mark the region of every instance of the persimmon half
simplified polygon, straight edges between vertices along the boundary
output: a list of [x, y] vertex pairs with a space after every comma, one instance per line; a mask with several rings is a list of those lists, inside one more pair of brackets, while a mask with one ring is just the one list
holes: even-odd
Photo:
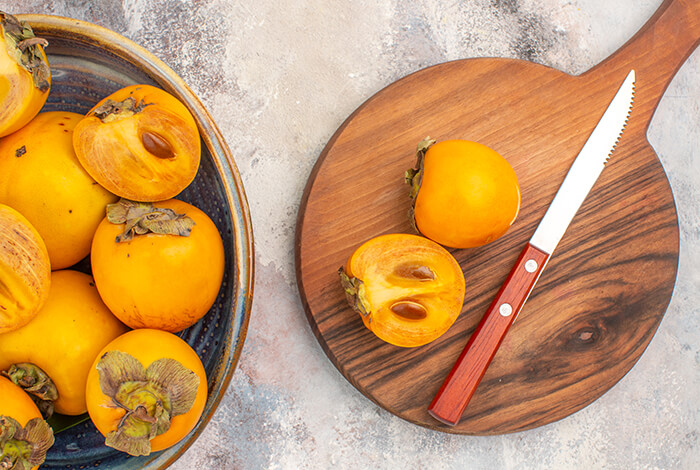
[[[51, 280], [51, 269], [49, 255], [43, 240], [37, 231], [25, 217], [13, 208], [0, 204], [0, 335], [20, 328], [28, 323], [36, 316], [48, 297]], [[0, 349], [0, 357], [4, 353]]]
[[413, 347], [424, 345], [436, 339], [447, 331], [461, 312], [465, 291], [465, 280], [460, 265], [446, 249], [425, 237], [409, 234], [389, 234], [372, 238], [356, 249], [339, 273], [350, 306], [359, 313], [365, 326], [381, 339], [396, 346]]
[[99, 183], [113, 193], [131, 200], [152, 202], [169, 199], [177, 195], [194, 179], [200, 163], [201, 151], [200, 137], [196, 122], [187, 107], [175, 97], [163, 90], [149, 85], [132, 85], [119, 90], [105, 98], [92, 108], [77, 126], [72, 139], [78, 159], [90, 175]]
[[51, 83], [51, 74], [49, 65], [43, 48], [47, 45], [47, 40], [35, 37], [31, 27], [25, 22], [20, 22], [13, 16], [0, 11], [0, 104], [0, 137], [7, 135], [23, 127], [40, 111], [48, 96]]
[[44, 421], [40, 412], [30, 397], [19, 387], [6, 378], [0, 375], [0, 430], [0, 469], [24, 469], [29, 468], [36, 469], [44, 462], [47, 450], [53, 445], [54, 441], [53, 431], [49, 425]]
[[174, 332], [180, 331], [194, 324], [207, 313], [218, 296], [224, 273], [224, 247], [216, 225], [204, 212], [185, 202], [173, 199], [154, 203], [137, 203], [127, 200], [108, 206], [107, 215], [96, 231], [91, 250], [91, 265], [97, 288], [104, 302], [121, 321], [133, 328], [153, 328]]
[[406, 180], [412, 187], [411, 196], [413, 200], [412, 216], [419, 233], [443, 245], [454, 248], [470, 248], [485, 245], [504, 235], [519, 214], [521, 196], [517, 177], [513, 168], [506, 159], [494, 150], [480, 143], [457, 139], [438, 142], [427, 138], [418, 145], [418, 167], [406, 172]]
[[206, 372], [196, 352], [185, 341], [173, 334], [155, 329], [137, 329], [126, 333], [109, 343], [97, 356], [88, 376], [86, 390], [88, 412], [93, 423], [106, 438], [105, 444], [134, 456], [145, 455], [167, 448], [177, 443], [194, 428], [202, 414], [208, 395]]

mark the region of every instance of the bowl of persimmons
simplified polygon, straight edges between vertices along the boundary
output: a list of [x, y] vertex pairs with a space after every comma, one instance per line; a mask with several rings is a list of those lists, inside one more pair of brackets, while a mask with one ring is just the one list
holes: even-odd
[[39, 15], [0, 14], [0, 252], [0, 468], [164, 468], [177, 459], [202, 431], [226, 391], [243, 346], [252, 301], [252, 236], [246, 199], [237, 168], [218, 129], [198, 99], [172, 70], [145, 49], [106, 28], [72, 19]]

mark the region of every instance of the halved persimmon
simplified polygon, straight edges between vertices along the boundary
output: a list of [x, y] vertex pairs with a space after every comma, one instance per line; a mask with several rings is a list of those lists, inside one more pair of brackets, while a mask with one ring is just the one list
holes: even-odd
[[17, 330], [34, 319], [48, 298], [51, 281], [51, 269], [49, 255], [43, 240], [37, 231], [24, 216], [9, 206], [0, 204], [0, 334]]
[[13, 16], [0, 11], [0, 104], [0, 138], [19, 129], [29, 122], [40, 110], [48, 97], [51, 81], [50, 67], [43, 49], [47, 44], [46, 40], [35, 37], [31, 27], [24, 22], [20, 22]]
[[359, 313], [366, 327], [383, 340], [396, 346], [409, 347], [421, 346], [435, 340], [449, 329], [461, 311], [465, 290], [465, 280], [460, 266], [451, 254], [440, 245], [424, 237], [408, 234], [389, 234], [373, 238], [363, 244], [352, 254], [347, 263], [339, 272], [348, 301], [352, 308]]
[[196, 122], [186, 106], [166, 91], [149, 85], [133, 85], [119, 90], [105, 98], [89, 111], [75, 129], [73, 142], [78, 159], [89, 174], [110, 192], [131, 200], [151, 202], [169, 199], [181, 192], [195, 177], [200, 163], [201, 151], [200, 137]]

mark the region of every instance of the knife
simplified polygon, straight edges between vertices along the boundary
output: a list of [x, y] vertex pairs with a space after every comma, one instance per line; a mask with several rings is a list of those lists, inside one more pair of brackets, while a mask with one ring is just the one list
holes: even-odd
[[510, 273], [428, 408], [430, 415], [448, 425], [456, 426], [508, 330], [522, 308], [546, 264], [576, 213], [598, 178], [624, 130], [631, 111], [634, 97], [635, 71], [631, 70], [573, 163], [552, 202], [533, 235], [522, 251]]

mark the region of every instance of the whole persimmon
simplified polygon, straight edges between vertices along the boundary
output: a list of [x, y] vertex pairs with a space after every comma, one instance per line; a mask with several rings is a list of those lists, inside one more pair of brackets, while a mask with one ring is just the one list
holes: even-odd
[[44, 241], [29, 221], [13, 208], [0, 204], [0, 335], [20, 328], [28, 323], [36, 316], [48, 297], [51, 278], [51, 270], [49, 256]]
[[70, 267], [88, 255], [95, 230], [104, 216], [105, 206], [118, 198], [96, 183], [79, 163], [73, 149], [72, 138], [75, 126], [83, 118], [79, 114], [63, 111], [40, 113], [26, 126], [0, 140], [0, 202], [9, 205], [23, 214], [37, 230], [45, 242], [50, 256], [52, 269], [57, 270]]
[[105, 98], [89, 111], [76, 128], [74, 136], [74, 146], [79, 160], [92, 177], [111, 192], [127, 199], [152, 202], [169, 199], [177, 195], [194, 179], [200, 163], [201, 149], [200, 137], [196, 122], [186, 106], [175, 97], [163, 90], [149, 85], [133, 85], [119, 90]]
[[207, 398], [208, 390], [206, 372], [196, 352], [184, 341], [171, 333], [152, 329], [139, 329], [128, 332], [112, 341], [100, 352], [91, 368], [87, 381], [86, 391], [88, 412], [93, 423], [104, 436], [106, 445], [135, 456], [148, 455], [176, 444], [192, 430], [202, 414]]
[[53, 411], [66, 415], [79, 415], [86, 412], [85, 385], [89, 369], [100, 350], [108, 343], [128, 330], [109, 310], [102, 301], [89, 274], [71, 270], [52, 271], [49, 296], [43, 307], [31, 322], [19, 329], [0, 335], [0, 371], [19, 385], [27, 384], [29, 392], [34, 395], [46, 415], [50, 415]]
[[445, 333], [458, 317], [464, 300], [465, 286], [464, 276], [460, 266], [451, 254], [441, 246], [427, 238], [416, 235], [399, 233], [377, 236], [364, 243], [354, 251], [344, 267], [339, 272], [349, 305], [359, 313], [365, 326], [381, 339], [393, 345], [404, 347], [415, 347], [429, 343]]
[[92, 270], [98, 291], [105, 303], [120, 320], [132, 328], [153, 328], [174, 332], [180, 331], [194, 324], [206, 314], [216, 299], [222, 282], [224, 270], [224, 247], [217, 227], [203, 211], [183, 201], [173, 199], [155, 203], [137, 203], [125, 200], [107, 207], [107, 216], [98, 227], [92, 244], [91, 257]]
[[47, 450], [54, 444], [54, 438], [52, 429], [43, 419], [39, 410], [30, 397], [20, 388], [4, 377], [0, 376], [0, 439], [0, 468], [7, 469], [20, 469], [31, 468], [36, 469], [44, 462]]
[[505, 234], [517, 217], [520, 206], [520, 189], [515, 171], [505, 158], [492, 149], [480, 143], [463, 140], [448, 140], [440, 142], [427, 138], [418, 145], [418, 167], [406, 172], [406, 180], [412, 187], [411, 196], [414, 200], [412, 214], [416, 227], [421, 234], [445, 246], [456, 248], [469, 248], [481, 246], [493, 241]]
[[47, 41], [36, 37], [28, 24], [19, 21], [13, 16], [0, 11], [0, 104], [0, 138], [19, 129], [25, 125], [40, 111], [48, 96], [51, 83], [51, 74], [49, 65], [43, 48], [47, 45]]

